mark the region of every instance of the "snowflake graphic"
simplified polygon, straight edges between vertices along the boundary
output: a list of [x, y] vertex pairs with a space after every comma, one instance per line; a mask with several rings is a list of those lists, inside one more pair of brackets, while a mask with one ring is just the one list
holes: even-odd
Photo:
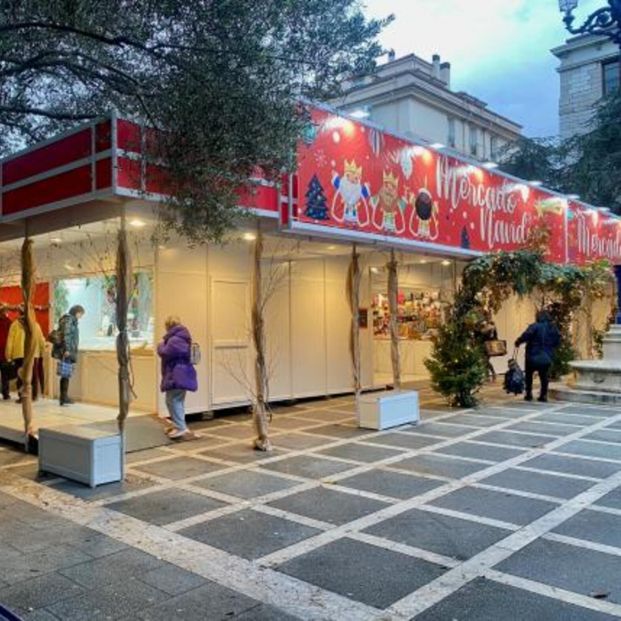
[[327, 162], [327, 157], [324, 150], [323, 149], [319, 149], [315, 151], [314, 156], [316, 164], [318, 168], [322, 168], [326, 166]]

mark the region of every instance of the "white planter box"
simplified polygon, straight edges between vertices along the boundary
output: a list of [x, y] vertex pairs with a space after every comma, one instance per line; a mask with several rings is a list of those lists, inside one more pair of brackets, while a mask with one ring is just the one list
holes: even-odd
[[47, 429], [43, 428], [39, 430], [39, 471], [57, 474], [67, 478], [84, 483], [92, 487], [107, 483], [123, 480], [123, 449], [120, 435], [83, 426], [70, 426], [60, 429]]
[[383, 391], [362, 395], [359, 400], [359, 427], [380, 430], [407, 424], [417, 423], [420, 419], [418, 391]]

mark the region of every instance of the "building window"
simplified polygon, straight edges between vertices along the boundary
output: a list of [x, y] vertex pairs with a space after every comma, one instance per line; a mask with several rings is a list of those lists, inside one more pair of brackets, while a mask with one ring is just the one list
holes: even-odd
[[454, 118], [448, 118], [448, 145], [453, 148], [456, 146], [456, 124]]
[[473, 157], [478, 155], [478, 134], [479, 132], [477, 127], [470, 125], [469, 140], [470, 153]]
[[603, 92], [604, 96], [607, 96], [619, 89], [621, 77], [620, 59], [616, 59], [602, 64], [603, 72]]
[[491, 134], [490, 139], [490, 157], [492, 160], [496, 160], [498, 156], [499, 146], [497, 137]]

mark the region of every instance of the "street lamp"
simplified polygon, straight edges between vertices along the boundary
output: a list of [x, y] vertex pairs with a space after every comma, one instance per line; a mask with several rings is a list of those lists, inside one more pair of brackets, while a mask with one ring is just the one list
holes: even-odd
[[606, 36], [621, 47], [621, 0], [607, 0], [609, 6], [598, 9], [591, 14], [581, 26], [576, 27], [573, 25], [575, 18], [573, 12], [578, 6], [580, 0], [559, 0], [559, 8], [564, 15], [563, 20], [567, 29], [571, 34], [578, 35], [585, 34], [602, 35]]

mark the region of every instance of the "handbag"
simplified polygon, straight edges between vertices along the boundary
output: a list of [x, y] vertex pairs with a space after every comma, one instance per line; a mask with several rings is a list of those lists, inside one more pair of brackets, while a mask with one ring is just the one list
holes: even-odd
[[57, 376], [58, 376], [64, 379], [68, 379], [72, 376], [73, 372], [73, 363], [63, 360], [59, 360], [57, 364]]
[[488, 357], [494, 357], [505, 356], [507, 353], [507, 340], [492, 339], [494, 340], [489, 340], [484, 343], [486, 353]]

